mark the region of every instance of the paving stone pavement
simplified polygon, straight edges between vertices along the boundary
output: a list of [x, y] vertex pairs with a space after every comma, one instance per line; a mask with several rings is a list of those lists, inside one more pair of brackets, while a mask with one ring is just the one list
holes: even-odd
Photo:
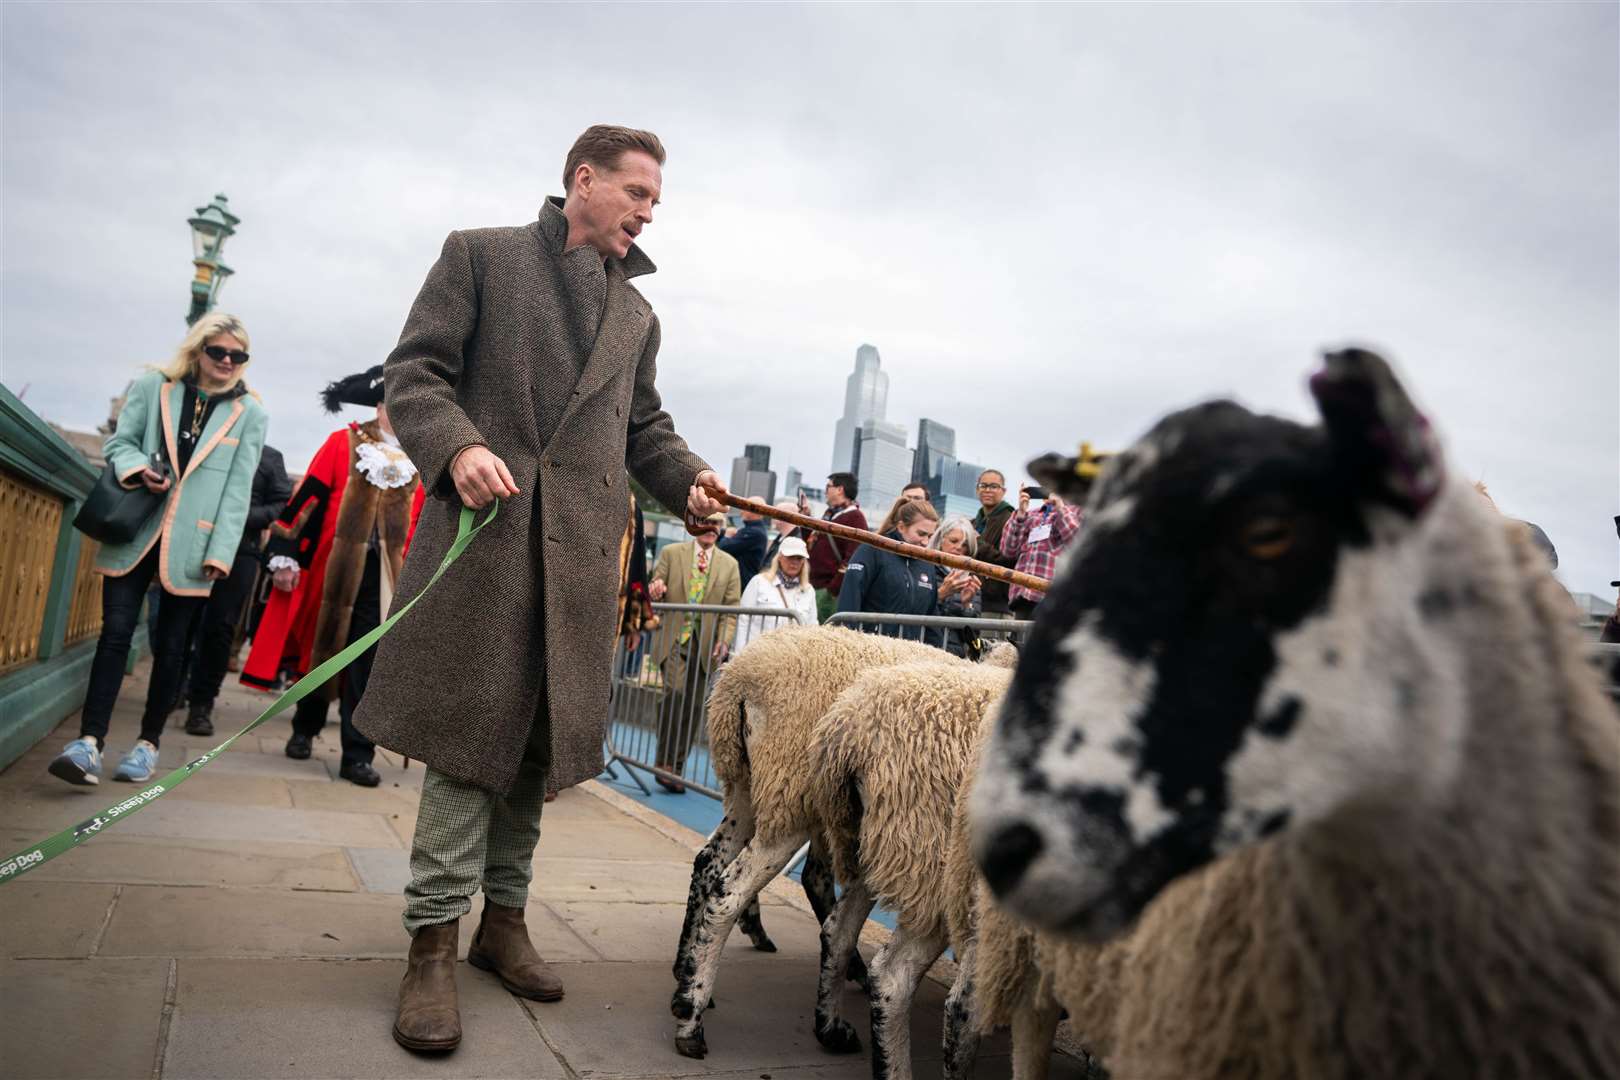
[[[706, 1019], [710, 1057], [696, 1062], [674, 1053], [670, 966], [696, 835], [594, 783], [567, 791], [546, 808], [527, 917], [540, 952], [559, 967], [568, 994], [555, 1005], [521, 1001], [484, 973], [463, 965], [458, 972], [465, 1038], [449, 1057], [420, 1058], [396, 1046], [389, 1033], [407, 942], [398, 917], [422, 766], [380, 753], [381, 788], [364, 790], [337, 779], [336, 709], [310, 760], [291, 761], [281, 753], [291, 722], [278, 716], [162, 799], [25, 877], [0, 887], [0, 1073], [9, 1078], [362, 1078], [431, 1077], [626, 1078], [685, 1077], [808, 1080], [870, 1076], [868, 1055], [830, 1056], [811, 1037], [818, 929], [792, 883], [778, 882], [765, 896], [765, 921], [781, 951], [757, 954], [739, 933], [729, 942], [714, 1010]], [[45, 765], [77, 731], [77, 715], [0, 775], [0, 847], [7, 853], [86, 818], [132, 790], [121, 783], [75, 788], [47, 775]], [[173, 768], [245, 726], [271, 699], [241, 688], [231, 676], [216, 710], [216, 739], [188, 738], [175, 716], [162, 746], [162, 765]], [[937, 1077], [942, 985], [927, 981], [919, 991], [913, 1036], [918, 1077]], [[145, 662], [126, 680], [108, 741], [109, 772], [136, 735], [148, 670]], [[1007, 1039], [986, 1042], [977, 1076], [1010, 1076]], [[1058, 1057], [1053, 1076], [1082, 1077], [1080, 1062]], [[864, 1032], [864, 1005], [852, 990], [845, 1005]], [[867, 955], [887, 931], [872, 925], [862, 944]], [[481, 898], [460, 935], [464, 956]]]

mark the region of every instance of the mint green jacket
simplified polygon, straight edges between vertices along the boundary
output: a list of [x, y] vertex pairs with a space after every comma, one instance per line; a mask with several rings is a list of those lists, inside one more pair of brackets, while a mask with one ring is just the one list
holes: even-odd
[[[116, 577], [130, 572], [157, 543], [159, 547], [158, 577], [163, 589], [176, 595], [207, 596], [212, 586], [203, 569], [210, 565], [230, 573], [248, 513], [253, 479], [269, 424], [266, 410], [250, 392], [221, 401], [212, 412], [183, 475], [171, 486], [159, 511], [152, 514], [135, 539], [126, 544], [101, 546], [94, 565], [98, 572]], [[139, 475], [161, 445], [170, 463], [177, 462], [176, 440], [186, 387], [153, 371], [132, 382], [114, 432], [104, 444], [104, 456], [126, 487], [139, 485]]]

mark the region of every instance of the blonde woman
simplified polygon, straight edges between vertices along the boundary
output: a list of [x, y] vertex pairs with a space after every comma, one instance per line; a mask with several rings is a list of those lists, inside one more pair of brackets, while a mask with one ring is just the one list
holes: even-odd
[[[816, 597], [809, 581], [808, 552], [806, 543], [798, 537], [789, 536], [783, 539], [776, 555], [761, 572], [752, 579], [743, 591], [740, 607], [773, 607], [795, 616], [798, 624], [817, 625]], [[787, 619], [761, 615], [744, 615], [739, 618], [733, 649], [734, 653], [768, 630], [795, 623]]]
[[163, 724], [177, 696], [189, 626], [216, 581], [227, 577], [233, 565], [249, 507], [252, 482], [266, 434], [267, 413], [242, 379], [250, 350], [247, 331], [237, 317], [216, 312], [198, 319], [167, 366], [141, 375], [130, 386], [114, 432], [105, 442], [104, 455], [126, 488], [142, 487], [165, 497], [132, 542], [100, 547], [94, 566], [103, 580], [103, 625], [91, 669], [79, 736], [48, 767], [50, 773], [74, 784], [97, 784], [102, 771], [102, 752], [142, 601], [154, 577], [164, 590], [153, 641], [153, 668], [138, 740], [121, 761], [113, 779], [144, 783], [155, 771]]

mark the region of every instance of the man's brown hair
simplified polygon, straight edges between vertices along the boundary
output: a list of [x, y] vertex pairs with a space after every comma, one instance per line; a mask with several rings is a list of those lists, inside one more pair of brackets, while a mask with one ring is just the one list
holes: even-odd
[[661, 166], [665, 163], [666, 156], [664, 147], [657, 135], [649, 131], [613, 125], [593, 125], [585, 130], [576, 140], [566, 157], [563, 180], [565, 194], [571, 191], [572, 181], [579, 165], [585, 162], [602, 171], [615, 171], [623, 154], [629, 151], [639, 151], [648, 154]]

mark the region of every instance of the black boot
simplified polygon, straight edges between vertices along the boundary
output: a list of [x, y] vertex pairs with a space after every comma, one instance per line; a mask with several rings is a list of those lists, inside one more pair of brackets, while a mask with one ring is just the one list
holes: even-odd
[[309, 736], [295, 732], [288, 740], [285, 746], [285, 753], [287, 757], [299, 760], [307, 759], [311, 756], [312, 744]]
[[186, 734], [195, 736], [208, 737], [214, 735], [214, 726], [211, 718], [212, 702], [193, 701], [190, 705], [184, 728]]
[[340, 764], [339, 776], [359, 786], [366, 787], [377, 787], [380, 782], [380, 775], [371, 764], [363, 762], [358, 762], [351, 764]]

